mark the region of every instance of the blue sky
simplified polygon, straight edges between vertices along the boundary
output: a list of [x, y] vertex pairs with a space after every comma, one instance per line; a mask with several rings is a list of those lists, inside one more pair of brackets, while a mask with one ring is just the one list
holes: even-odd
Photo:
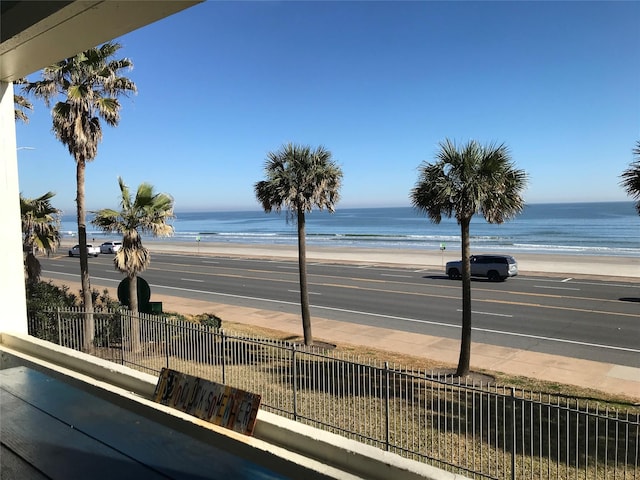
[[[88, 165], [86, 176], [87, 208], [118, 207], [118, 175], [132, 188], [145, 181], [174, 197], [176, 211], [213, 210], [260, 210], [252, 186], [262, 178], [266, 154], [289, 142], [326, 146], [345, 173], [338, 208], [356, 207], [407, 206], [421, 161], [432, 161], [441, 141], [448, 137], [462, 144], [470, 139], [508, 144], [516, 166], [527, 171], [531, 179], [524, 199], [531, 203], [629, 200], [619, 185], [619, 175], [633, 161], [632, 150], [640, 133], [640, 2], [214, 2], [207, 2], [117, 39], [123, 46], [119, 53], [133, 60], [134, 69], [127, 73], [140, 90], [137, 95], [122, 99], [121, 122], [117, 128], [105, 127], [97, 158]], [[29, 125], [17, 124], [20, 187], [24, 196], [34, 197], [51, 190], [57, 193], [53, 203], [67, 213], [75, 212], [75, 162], [51, 132], [50, 111], [37, 100]]]

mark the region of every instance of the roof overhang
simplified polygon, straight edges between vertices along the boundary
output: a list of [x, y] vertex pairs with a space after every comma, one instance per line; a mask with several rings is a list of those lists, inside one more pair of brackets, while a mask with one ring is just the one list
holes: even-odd
[[47, 1], [3, 0], [0, 4], [1, 11], [0, 24], [0, 81], [9, 82], [28, 75], [56, 62], [82, 51], [113, 39], [202, 2], [204, 0], [139, 0]]

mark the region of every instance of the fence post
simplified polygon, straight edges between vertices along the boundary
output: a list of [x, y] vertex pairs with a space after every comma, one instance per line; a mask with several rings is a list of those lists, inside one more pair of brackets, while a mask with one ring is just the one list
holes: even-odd
[[296, 344], [292, 344], [292, 372], [293, 394], [293, 412], [294, 420], [297, 420], [297, 371], [296, 354], [297, 350], [296, 348]]
[[226, 350], [226, 337], [223, 329], [221, 327], [220, 331], [221, 335], [221, 357], [222, 379], [222, 384], [226, 384], [226, 372], [225, 368]]
[[124, 365], [124, 351], [125, 335], [123, 313], [122, 307], [118, 307], [116, 311], [117, 313], [117, 318], [120, 323], [120, 346], [121, 350], [120, 361], [121, 365]]
[[384, 366], [384, 378], [385, 384], [384, 388], [385, 406], [385, 448], [388, 452], [390, 449], [390, 388], [389, 369], [389, 365], [388, 361], [385, 361]]
[[62, 339], [61, 314], [60, 310], [60, 308], [61, 307], [57, 307], [56, 310], [56, 314], [58, 330], [58, 345], [61, 345]]
[[169, 321], [167, 317], [164, 317], [165, 335], [165, 352], [166, 368], [169, 369], [171, 343], [169, 327]]
[[516, 479], [516, 458], [517, 436], [516, 425], [517, 421], [516, 410], [516, 405], [515, 388], [511, 386], [510, 391], [510, 395], [512, 411], [512, 416], [511, 455], [511, 479], [514, 480]]

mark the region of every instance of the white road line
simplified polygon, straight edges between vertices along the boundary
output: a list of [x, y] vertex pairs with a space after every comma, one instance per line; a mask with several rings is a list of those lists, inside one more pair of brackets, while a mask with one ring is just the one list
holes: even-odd
[[214, 261], [210, 261], [204, 260], [200, 263], [209, 264], [218, 264], [221, 262]]
[[[322, 295], [321, 293], [313, 292], [308, 292], [309, 295]], [[294, 293], [298, 293], [299, 295], [300, 291], [298, 290], [288, 290], [288, 292]]]
[[204, 283], [204, 280], [197, 279], [181, 278], [180, 280], [184, 281], [200, 283]]
[[281, 269], [285, 269], [296, 270], [298, 269], [297, 265], [296, 267], [290, 266], [276, 266], [276, 268]]
[[527, 281], [541, 283], [539, 282], [558, 283], [562, 283], [570, 280], [573, 285], [595, 285], [601, 287], [608, 286], [606, 287], [628, 288], [637, 289], [637, 284], [632, 282], [625, 284], [619, 283], [597, 282], [591, 282], [583, 280], [576, 279], [572, 277], [563, 280], [551, 279], [547, 279], [535, 277], [528, 277], [518, 276], [511, 279], [511, 280], [521, 282]]
[[544, 286], [538, 285], [534, 285], [534, 288], [549, 289], [564, 290], [579, 291], [582, 289], [576, 288], [564, 287]]
[[533, 339], [542, 340], [553, 342], [583, 346], [595, 347], [600, 348], [613, 350], [624, 351], [635, 353], [640, 353], [640, 349], [636, 349], [623, 347], [619, 347], [607, 345], [585, 342], [549, 337], [511, 332], [506, 332], [497, 330], [474, 328], [471, 329], [488, 333], [493, 333], [510, 336], [514, 336]]
[[405, 275], [384, 274], [382, 274], [380, 275], [383, 277], [388, 277], [405, 278], [413, 278], [413, 276]]
[[[502, 314], [490, 312], [472, 311], [473, 314], [482, 315], [497, 316], [502, 317], [513, 318], [513, 315], [507, 314]], [[462, 312], [461, 308], [456, 310], [458, 312]]]

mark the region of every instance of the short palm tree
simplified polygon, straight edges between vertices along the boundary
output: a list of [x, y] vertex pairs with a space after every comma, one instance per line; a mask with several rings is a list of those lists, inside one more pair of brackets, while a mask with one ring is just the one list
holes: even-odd
[[284, 145], [278, 152], [269, 152], [264, 168], [266, 179], [255, 184], [255, 195], [267, 214], [273, 210], [280, 212], [283, 207], [288, 210], [290, 217], [297, 222], [300, 295], [304, 341], [305, 345], [312, 345], [312, 337], [306, 266], [306, 253], [305, 214], [312, 211], [314, 206], [334, 212], [336, 203], [339, 199], [339, 191], [343, 174], [339, 166], [333, 162], [331, 152], [320, 146], [313, 150], [308, 146], [290, 144]]
[[102, 231], [119, 233], [123, 235], [122, 246], [116, 253], [114, 259], [114, 265], [117, 270], [127, 275], [130, 291], [130, 310], [138, 312], [137, 291], [137, 275], [144, 271], [150, 263], [150, 256], [147, 248], [142, 245], [140, 233], [148, 233], [154, 236], [171, 236], [174, 228], [167, 222], [174, 217], [173, 210], [173, 199], [170, 195], [163, 193], [155, 193], [152, 185], [145, 183], [139, 185], [134, 199], [131, 198], [130, 190], [121, 178], [118, 178], [121, 195], [121, 210], [104, 209], [94, 212], [95, 216], [91, 223]]
[[527, 183], [527, 176], [525, 172], [514, 167], [508, 149], [504, 144], [483, 146], [475, 141], [470, 141], [459, 149], [453, 142], [448, 139], [441, 143], [434, 163], [423, 162], [419, 168], [419, 178], [410, 195], [413, 206], [427, 215], [432, 222], [439, 223], [443, 215], [450, 218], [454, 215], [461, 228], [462, 278], [462, 330], [460, 354], [456, 375], [465, 376], [469, 373], [471, 338], [471, 287], [470, 264], [470, 223], [473, 216], [479, 213], [490, 223], [500, 224], [521, 212], [524, 207], [522, 193]]
[[121, 47], [119, 43], [107, 42], [101, 46], [90, 49], [45, 68], [42, 73], [42, 80], [30, 83], [25, 86], [25, 91], [45, 100], [48, 107], [57, 96], [62, 98], [52, 107], [53, 131], [57, 138], [66, 146], [76, 162], [76, 189], [78, 237], [80, 248], [80, 267], [84, 309], [89, 312], [85, 326], [85, 347], [91, 344], [93, 337], [92, 301], [86, 244], [85, 165], [96, 157], [98, 145], [102, 139], [101, 119], [112, 127], [119, 123], [121, 106], [118, 97], [136, 92], [136, 86], [131, 80], [121, 75], [121, 71], [132, 69], [132, 62], [126, 58], [116, 60], [112, 59]]
[[41, 269], [40, 263], [36, 257], [37, 252], [49, 254], [55, 251], [60, 243], [60, 219], [61, 211], [52, 206], [51, 199], [56, 195], [50, 191], [34, 199], [26, 198], [20, 195], [23, 250], [25, 254], [25, 269], [28, 282], [34, 283], [39, 280]]
[[116, 253], [114, 259], [114, 265], [116, 269], [127, 276], [129, 283], [129, 309], [133, 312], [132, 319], [132, 350], [139, 350], [139, 325], [137, 321], [138, 304], [137, 285], [137, 276], [145, 270], [150, 263], [150, 253], [142, 244], [140, 233], [149, 233], [155, 236], [170, 236], [173, 232], [173, 227], [166, 222], [174, 217], [173, 210], [173, 200], [170, 195], [163, 193], [155, 193], [153, 186], [147, 183], [143, 183], [138, 187], [135, 199], [132, 199], [129, 189], [121, 178], [118, 178], [121, 195], [121, 210], [104, 209], [94, 212], [95, 216], [91, 223], [103, 231], [120, 233], [123, 237], [122, 246]]
[[636, 160], [630, 164], [629, 168], [622, 173], [621, 177], [622, 179], [621, 184], [628, 195], [637, 201], [635, 206], [638, 213], [640, 216], [640, 141], [637, 141], [636, 146], [633, 151]]

